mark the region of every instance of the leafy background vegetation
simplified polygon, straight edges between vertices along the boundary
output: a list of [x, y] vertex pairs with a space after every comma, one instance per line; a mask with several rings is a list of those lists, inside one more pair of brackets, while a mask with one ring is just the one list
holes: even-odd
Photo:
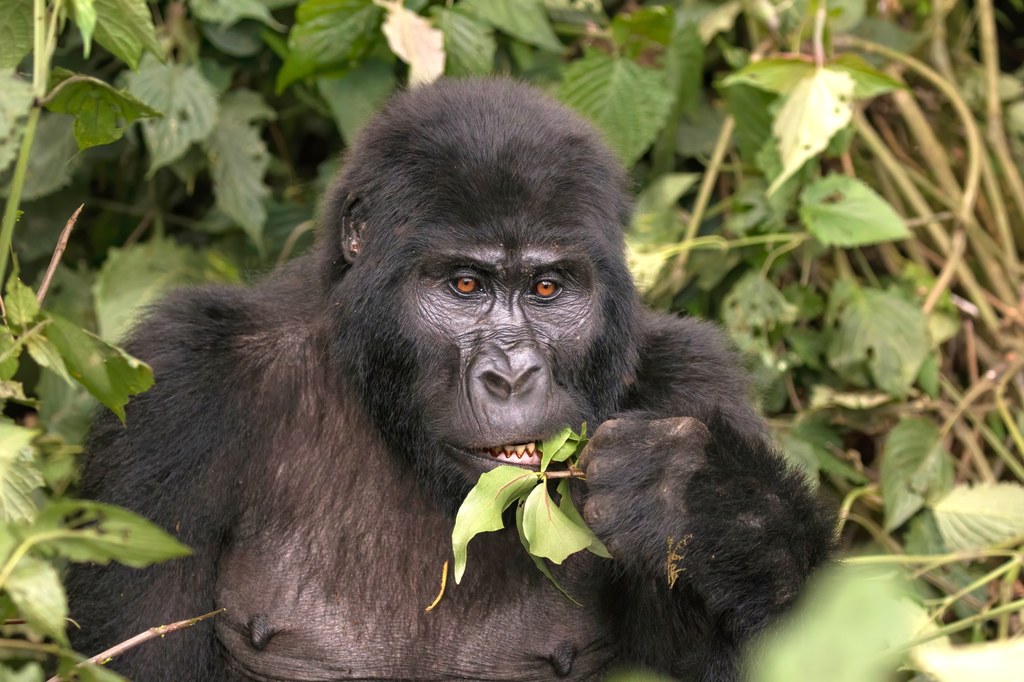
[[391, 91], [438, 75], [510, 74], [537, 84], [594, 121], [632, 172], [639, 195], [628, 239], [633, 270], [652, 305], [720, 320], [751, 365], [761, 402], [787, 455], [841, 511], [838, 534], [844, 567], [822, 578], [795, 616], [767, 639], [755, 680], [1011, 680], [1020, 674], [1024, 559], [1024, 307], [1020, 256], [1024, 235], [1024, 83], [1019, 2], [927, 0], [769, 0], [610, 2], [589, 0], [178, 0], [0, 0], [0, 192], [5, 202], [0, 248], [5, 323], [0, 329], [0, 393], [7, 417], [0, 423], [0, 651], [0, 680], [37, 681], [56, 663], [66, 679], [115, 680], [116, 675], [66, 648], [66, 602], [59, 575], [67, 561], [119, 561], [138, 566], [186, 551], [167, 535], [124, 511], [73, 499], [76, 458], [97, 402], [120, 414], [128, 398], [152, 385], [150, 369], [116, 347], [141, 309], [175, 285], [251, 279], [309, 247], [316, 201], [345, 147]]

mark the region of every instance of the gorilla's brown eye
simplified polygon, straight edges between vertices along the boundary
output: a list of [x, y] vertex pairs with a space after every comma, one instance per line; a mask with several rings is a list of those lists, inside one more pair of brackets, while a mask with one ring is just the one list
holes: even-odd
[[535, 294], [542, 298], [550, 298], [558, 292], [559, 288], [558, 284], [556, 282], [549, 280], [541, 280], [534, 285], [533, 289]]
[[476, 278], [470, 277], [461, 277], [454, 280], [453, 285], [458, 292], [464, 294], [470, 294], [476, 291], [479, 286], [479, 282]]

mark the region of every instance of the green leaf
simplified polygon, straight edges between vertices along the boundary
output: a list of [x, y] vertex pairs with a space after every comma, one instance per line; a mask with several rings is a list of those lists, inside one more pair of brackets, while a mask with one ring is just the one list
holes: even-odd
[[855, 99], [870, 99], [895, 90], [906, 89], [906, 85], [899, 81], [873, 68], [862, 58], [858, 55], [853, 53], [845, 53], [840, 55], [830, 63], [830, 67], [838, 71], [843, 71], [850, 75], [855, 84], [854, 95]]
[[499, 466], [481, 475], [477, 483], [470, 491], [458, 510], [452, 537], [455, 581], [459, 583], [465, 570], [467, 558], [467, 546], [470, 540], [479, 533], [503, 529], [502, 513], [512, 502], [540, 483], [538, 473], [513, 466]]
[[28, 521], [35, 517], [37, 509], [31, 494], [45, 483], [36, 464], [31, 442], [39, 434], [38, 430], [27, 429], [7, 422], [0, 422], [0, 521]]
[[554, 52], [562, 52], [565, 47], [558, 39], [552, 28], [541, 0], [465, 0], [459, 4], [461, 9], [499, 30], [525, 43]]
[[257, 246], [262, 248], [262, 231], [267, 218], [266, 200], [271, 191], [263, 179], [270, 161], [270, 156], [259, 129], [252, 121], [267, 118], [270, 111], [255, 92], [237, 89], [226, 95], [221, 104], [220, 116], [205, 145], [209, 160], [217, 207], [241, 226]]
[[710, 10], [697, 22], [701, 40], [708, 45], [717, 34], [731, 30], [743, 8], [743, 0], [727, 0], [729, 1], [712, 4]]
[[487, 75], [493, 71], [496, 43], [493, 30], [490, 26], [480, 22], [462, 10], [460, 5], [449, 9], [437, 6], [431, 8], [431, 13], [437, 26], [444, 34], [444, 48], [447, 53], [446, 74], [453, 76]]
[[528, 555], [538, 569], [561, 594], [569, 601], [578, 606], [583, 606], [569, 592], [565, 590], [555, 578], [552, 572], [542, 558], [534, 555], [530, 550], [529, 541], [526, 536], [524, 526], [524, 504], [521, 499], [516, 507], [516, 522], [517, 530], [520, 540]]
[[156, 238], [143, 243], [121, 248], [114, 248], [109, 251], [93, 287], [96, 314], [100, 336], [113, 342], [121, 341], [144, 310], [156, 302], [172, 288], [187, 284], [194, 284], [216, 279], [204, 267], [204, 259], [192, 249], [167, 238]]
[[93, 334], [57, 316], [53, 316], [45, 329], [46, 336], [58, 350], [70, 375], [119, 417], [123, 423], [125, 418], [124, 407], [130, 396], [143, 392], [153, 385], [153, 375], [149, 366]]
[[71, 561], [106, 564], [112, 560], [131, 567], [141, 568], [157, 562], [189, 555], [191, 550], [158, 527], [145, 519], [122, 508], [91, 501], [64, 499], [50, 503], [40, 511], [35, 524], [26, 532], [24, 539], [29, 540], [36, 534], [44, 534], [48, 537], [34, 545], [41, 551], [62, 556]]
[[[556, 453], [560, 452], [574, 434], [571, 428], [567, 426], [560, 431], [549, 438], [542, 441], [539, 446], [542, 456], [540, 467], [540, 471], [544, 472]], [[576, 450], [573, 445], [572, 451]]]
[[770, 345], [769, 335], [776, 329], [789, 325], [796, 321], [798, 310], [796, 306], [789, 302], [778, 288], [756, 271], [750, 270], [739, 279], [722, 301], [722, 319], [733, 340], [741, 350], [755, 355], [762, 354]]
[[631, 11], [618, 13], [612, 19], [610, 28], [611, 36], [616, 45], [630, 57], [637, 57], [646, 50], [668, 47], [674, 26], [673, 13], [670, 8], [662, 6], [639, 7]]
[[44, 672], [42, 666], [36, 663], [29, 663], [20, 667], [17, 671], [13, 671], [4, 664], [0, 664], [0, 679], [4, 682], [42, 682], [49, 677]]
[[1024, 535], [1024, 488], [1017, 483], [1002, 483], [980, 484], [970, 487], [963, 485], [956, 486], [943, 498], [931, 507], [939, 530], [948, 549], [953, 551], [983, 549]]
[[97, 16], [95, 31], [95, 38], [99, 43], [134, 69], [138, 68], [143, 51], [146, 50], [159, 57], [162, 53], [148, 4], [145, 0], [93, 0]]
[[590, 533], [591, 539], [590, 544], [585, 548], [590, 552], [601, 557], [611, 559], [612, 557], [606, 546], [597, 537], [590, 529], [576, 507], [572, 499], [569, 489], [569, 479], [563, 479], [557, 487], [557, 491], [560, 497], [559, 502], [559, 508], [569, 521], [578, 526], [585, 529]]
[[[19, 77], [14, 73], [5, 69], [0, 72], [0, 172], [4, 171], [13, 161], [18, 153], [25, 125], [25, 120], [31, 110], [33, 102], [33, 93], [31, 84]], [[3, 25], [0, 22], [0, 50], [4, 50]]]
[[184, 156], [192, 144], [204, 140], [213, 130], [217, 120], [218, 108], [216, 91], [197, 68], [170, 63], [164, 65], [150, 55], [143, 59], [138, 72], [127, 74], [128, 90], [145, 104], [164, 114], [162, 118], [145, 120], [140, 123], [150, 154], [150, 177], [158, 169]]
[[778, 149], [783, 165], [782, 171], [772, 182], [766, 193], [772, 194], [810, 159], [824, 151], [833, 135], [850, 123], [852, 115], [851, 103], [855, 84], [849, 74], [828, 68], [816, 68], [812, 74], [801, 80], [795, 85], [776, 115], [772, 130], [778, 141]]
[[14, 337], [9, 327], [5, 325], [0, 325], [0, 359], [0, 381], [6, 381], [11, 379], [17, 371], [19, 366], [18, 359], [20, 355], [22, 346], [16, 344]]
[[525, 501], [523, 527], [529, 546], [530, 553], [538, 557], [546, 558], [557, 564], [561, 564], [569, 555], [589, 547], [595, 538], [589, 528], [570, 519], [554, 502], [548, 494], [546, 485], [537, 485], [529, 494]]
[[790, 93], [799, 84], [806, 79], [814, 75], [816, 66], [810, 58], [800, 57], [774, 57], [750, 63], [738, 71], [729, 75], [722, 80], [722, 85], [727, 87], [739, 84], [751, 85], [762, 90], [784, 95]]
[[[69, 117], [45, 112], [40, 118], [31, 150], [22, 193], [22, 202], [32, 201], [51, 194], [71, 183], [74, 172], [81, 160], [72, 129], [73, 120]], [[11, 187], [7, 185], [0, 193], [8, 197]]]
[[317, 79], [317, 85], [321, 94], [327, 102], [338, 128], [347, 144], [353, 144], [361, 130], [377, 112], [385, 101], [395, 90], [397, 82], [392, 65], [373, 59], [368, 59], [340, 78], [322, 77]]
[[857, 485], [867, 484], [868, 480], [865, 476], [837, 456], [843, 449], [842, 439], [831, 427], [824, 417], [809, 416], [795, 421], [782, 439], [783, 452], [787, 459], [805, 472], [812, 485], [818, 485], [818, 473], [823, 470], [837, 475]]
[[83, 38], [83, 48], [84, 56], [88, 59], [91, 49], [91, 42], [98, 18], [98, 14], [95, 5], [94, 0], [71, 0], [71, 4], [74, 16], [74, 20]]
[[[17, 66], [33, 47], [33, 33], [32, 12], [33, 0], [2, 0], [0, 4], [0, 71], [5, 71]], [[2, 144], [3, 131], [2, 122], [2, 100], [0, 100], [0, 144]], [[0, 87], [0, 97], [8, 95], [3, 90], [8, 86], [5, 84]], [[2, 158], [0, 158], [0, 171], [3, 166]]]
[[674, 243], [678, 240], [682, 224], [679, 214], [678, 200], [695, 185], [701, 176], [695, 173], [668, 173], [655, 179], [637, 198], [630, 230], [630, 236], [634, 244], [639, 244], [658, 246]]
[[827, 352], [832, 368], [848, 375], [866, 365], [876, 386], [898, 398], [904, 397], [916, 378], [931, 347], [925, 316], [918, 306], [911, 304], [895, 292], [859, 287], [849, 281], [839, 280], [830, 297], [829, 320], [838, 320], [838, 327]]
[[57, 348], [44, 336], [36, 334], [26, 339], [25, 346], [33, 360], [42, 367], [49, 369], [69, 384], [74, 383]]
[[278, 30], [283, 29], [282, 25], [275, 21], [267, 4], [261, 0], [188, 0], [193, 15], [205, 22], [227, 26], [234, 24], [243, 19], [249, 18], [254, 19]]
[[65, 592], [57, 570], [48, 562], [29, 556], [23, 556], [2, 586], [15, 605], [21, 617], [44, 634], [63, 644], [68, 644], [65, 629], [65, 619], [69, 613]]
[[901, 526], [924, 506], [926, 502], [935, 500], [948, 492], [953, 483], [954, 469], [951, 457], [941, 442], [939, 429], [932, 420], [921, 418], [909, 418], [900, 422], [890, 433], [885, 445], [881, 466], [881, 482], [885, 513], [885, 527], [888, 532]]
[[276, 87], [279, 92], [296, 80], [328, 70], [336, 69], [360, 58], [377, 38], [384, 11], [371, 0], [304, 0], [296, 10], [296, 22], [289, 33], [288, 44], [290, 50], [277, 77]]
[[35, 294], [31, 288], [21, 282], [13, 273], [8, 281], [6, 290], [4, 294], [4, 302], [6, 309], [8, 322], [24, 329], [28, 327], [38, 316], [40, 309]]
[[613, 57], [598, 51], [590, 51], [582, 58], [571, 63], [565, 68], [564, 79], [558, 91], [560, 99], [590, 119], [601, 129], [610, 145], [615, 150], [626, 165], [632, 165], [652, 143], [666, 120], [672, 101], [672, 94], [665, 85], [660, 73], [645, 69], [630, 60]]
[[909, 238], [911, 235], [904, 222], [887, 201], [862, 181], [842, 174], [831, 174], [808, 185], [801, 194], [800, 217], [809, 232], [824, 245], [844, 247], [861, 246]]
[[799, 680], [827, 680], [831, 682], [876, 682], [889, 679], [900, 658], [893, 648], [903, 643], [919, 631], [929, 621], [920, 608], [902, 597], [903, 588], [891, 573], [871, 574], [866, 571], [843, 567], [831, 567], [815, 573], [792, 617], [778, 620], [746, 653], [745, 669], [750, 671], [749, 682], [793, 682]]
[[75, 75], [65, 71], [61, 80], [56, 86], [46, 106], [50, 111], [74, 115], [74, 134], [80, 150], [113, 142], [121, 138], [126, 127], [134, 121], [143, 118], [160, 117], [160, 113], [141, 102], [127, 92], [117, 90], [101, 80], [87, 76]]

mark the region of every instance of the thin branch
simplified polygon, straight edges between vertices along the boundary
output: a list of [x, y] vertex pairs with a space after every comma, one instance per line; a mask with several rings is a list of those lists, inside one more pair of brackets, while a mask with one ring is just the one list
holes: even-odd
[[[224, 612], [225, 607], [193, 618], [178, 621], [170, 624], [151, 628], [75, 665], [75, 669], [87, 664], [102, 665], [112, 659], [149, 640], [164, 636], [164, 635], [191, 627], [197, 623]], [[47, 682], [60, 682], [64, 679], [59, 674], [50, 678]]]
[[827, 13], [826, 0], [819, 0], [818, 6], [814, 18], [813, 41], [813, 55], [815, 63], [818, 68], [824, 67], [825, 60], [824, 35]]
[[436, 607], [442, 598], [445, 592], [447, 583], [447, 578], [449, 566], [449, 562], [446, 560], [443, 565], [439, 592], [433, 602], [425, 608], [425, 612], [430, 612]]
[[922, 307], [923, 312], [927, 315], [931, 313], [941, 296], [949, 287], [954, 277], [957, 268], [963, 257], [966, 245], [966, 237], [962, 228], [957, 230], [952, 239], [951, 250], [947, 257], [947, 261], [940, 272], [932, 289], [929, 293]]
[[566, 470], [544, 471], [544, 477], [548, 479], [573, 478], [577, 478], [582, 480], [586, 480], [585, 473], [581, 470], [575, 467], [571, 467]]
[[74, 212], [68, 220], [62, 231], [43, 280], [37, 293], [37, 301], [41, 306], [63, 254], [66, 248], [71, 233], [85, 205], [83, 202]]

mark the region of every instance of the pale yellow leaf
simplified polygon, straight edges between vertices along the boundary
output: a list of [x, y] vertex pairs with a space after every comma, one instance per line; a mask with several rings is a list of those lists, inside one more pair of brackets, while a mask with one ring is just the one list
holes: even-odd
[[1021, 679], [1024, 656], [1024, 640], [1017, 640], [967, 646], [944, 646], [917, 648], [912, 652], [912, 659], [915, 669], [926, 673], [937, 682], [976, 682], [982, 680], [986, 682], [1016, 682]]
[[850, 122], [852, 114], [851, 105], [855, 84], [849, 73], [821, 67], [796, 84], [775, 117], [773, 128], [783, 166], [782, 172], [773, 181], [767, 192], [771, 194], [802, 167], [804, 163], [824, 150], [833, 136]]
[[442, 75], [445, 67], [444, 34], [432, 26], [428, 20], [402, 6], [400, 0], [375, 0], [375, 4], [387, 9], [387, 16], [383, 24], [382, 29], [391, 51], [410, 67], [409, 78], [410, 86], [433, 82]]

